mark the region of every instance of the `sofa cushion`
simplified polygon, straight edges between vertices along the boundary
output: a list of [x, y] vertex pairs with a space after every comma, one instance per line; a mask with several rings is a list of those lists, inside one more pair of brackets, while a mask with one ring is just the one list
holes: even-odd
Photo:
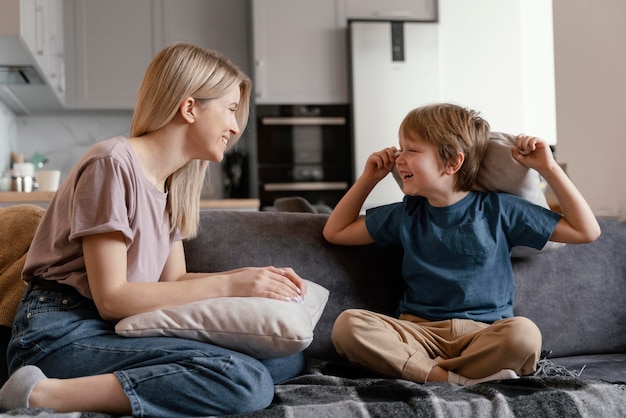
[[203, 341], [245, 353], [257, 358], [265, 359], [286, 356], [306, 349], [313, 341], [313, 331], [325, 307], [329, 293], [325, 288], [307, 280], [308, 291], [302, 303], [290, 302], [260, 297], [228, 297], [212, 298], [172, 307], [134, 315], [121, 320], [116, 325], [115, 330], [117, 334], [128, 337], [171, 336]]

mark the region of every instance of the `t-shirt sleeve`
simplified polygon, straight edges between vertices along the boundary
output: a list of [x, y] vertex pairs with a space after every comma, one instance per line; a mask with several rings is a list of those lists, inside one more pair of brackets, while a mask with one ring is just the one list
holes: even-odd
[[505, 194], [501, 194], [500, 198], [505, 202], [504, 207], [507, 207], [506, 215], [503, 219], [507, 226], [509, 243], [511, 247], [518, 246], [524, 246], [539, 249], [543, 248], [550, 238], [557, 224], [563, 215], [513, 195]]
[[70, 214], [71, 229], [69, 239], [74, 240], [91, 235], [117, 231], [122, 232], [129, 246], [134, 239], [130, 224], [130, 219], [133, 215], [135, 207], [131, 207], [133, 188], [132, 173], [120, 161], [111, 157], [97, 158], [83, 167], [77, 178], [72, 199]]
[[400, 203], [396, 203], [368, 209], [366, 213], [365, 221], [368, 232], [374, 241], [380, 245], [387, 245], [400, 243], [400, 228], [404, 205]]

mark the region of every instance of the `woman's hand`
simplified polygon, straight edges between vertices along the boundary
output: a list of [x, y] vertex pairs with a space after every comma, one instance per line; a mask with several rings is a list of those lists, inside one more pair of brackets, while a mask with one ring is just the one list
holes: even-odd
[[263, 297], [289, 301], [301, 302], [305, 296], [306, 292], [306, 282], [291, 268], [278, 268], [271, 266], [266, 267], [248, 267], [235, 270], [224, 273], [226, 292], [229, 296]]

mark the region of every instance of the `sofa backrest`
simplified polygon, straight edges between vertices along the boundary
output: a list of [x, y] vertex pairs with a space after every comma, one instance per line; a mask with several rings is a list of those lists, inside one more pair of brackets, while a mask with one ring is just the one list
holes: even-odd
[[595, 241], [588, 244], [569, 244], [555, 251], [515, 260], [513, 265], [516, 278], [516, 294], [514, 309], [516, 315], [526, 316], [536, 322], [543, 333], [543, 350], [551, 350], [553, 356], [578, 355], [600, 353], [626, 353], [626, 221], [609, 218], [598, 218], [603, 234]]
[[[315, 330], [315, 339], [306, 352], [314, 358], [332, 359], [337, 357], [330, 338], [334, 318], [346, 308], [364, 308], [393, 315], [404, 286], [400, 274], [402, 251], [399, 247], [379, 247], [372, 245], [356, 247], [337, 246], [327, 243], [321, 234], [328, 214], [267, 212], [203, 211], [201, 215], [201, 230], [198, 237], [185, 243], [189, 271], [221, 271], [248, 266], [292, 267], [300, 276], [320, 284], [330, 291], [328, 304]], [[626, 352], [626, 306], [623, 302], [626, 294], [626, 223], [608, 219], [601, 219], [603, 234], [595, 243], [583, 245], [568, 245], [556, 251], [513, 260], [518, 290], [514, 307], [516, 314], [527, 316], [537, 323], [544, 335], [544, 349], [552, 350], [554, 356], [607, 352]]]
[[292, 267], [302, 278], [318, 283], [330, 291], [328, 303], [314, 331], [314, 339], [307, 352], [311, 357], [328, 359], [337, 357], [330, 338], [330, 334], [335, 319], [342, 310], [351, 307], [365, 307], [387, 313], [393, 313], [403, 288], [400, 273], [401, 252], [391, 249], [381, 249], [373, 246], [357, 247], [342, 247], [327, 243], [322, 236], [322, 230], [328, 215], [324, 214], [273, 212], [202, 211], [201, 216], [201, 231], [197, 238], [185, 243], [188, 271], [221, 271], [250, 266]]

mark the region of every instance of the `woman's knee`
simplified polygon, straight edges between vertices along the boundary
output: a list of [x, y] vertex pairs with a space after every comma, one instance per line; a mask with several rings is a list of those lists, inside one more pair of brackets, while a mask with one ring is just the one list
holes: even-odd
[[194, 389], [186, 391], [191, 401], [185, 407], [196, 414], [201, 411], [207, 415], [233, 415], [249, 413], [263, 409], [271, 404], [274, 394], [274, 384], [271, 374], [263, 364], [257, 360], [242, 354], [237, 354], [229, 356], [222, 356], [222, 366], [203, 357], [190, 359], [192, 373], [187, 373], [187, 380], [185, 384]]
[[237, 367], [239, 369], [237, 374], [232, 376], [232, 390], [230, 396], [227, 414], [240, 414], [249, 413], [264, 409], [270, 405], [274, 396], [274, 381], [269, 371], [260, 363], [253, 365], [244, 362]]

